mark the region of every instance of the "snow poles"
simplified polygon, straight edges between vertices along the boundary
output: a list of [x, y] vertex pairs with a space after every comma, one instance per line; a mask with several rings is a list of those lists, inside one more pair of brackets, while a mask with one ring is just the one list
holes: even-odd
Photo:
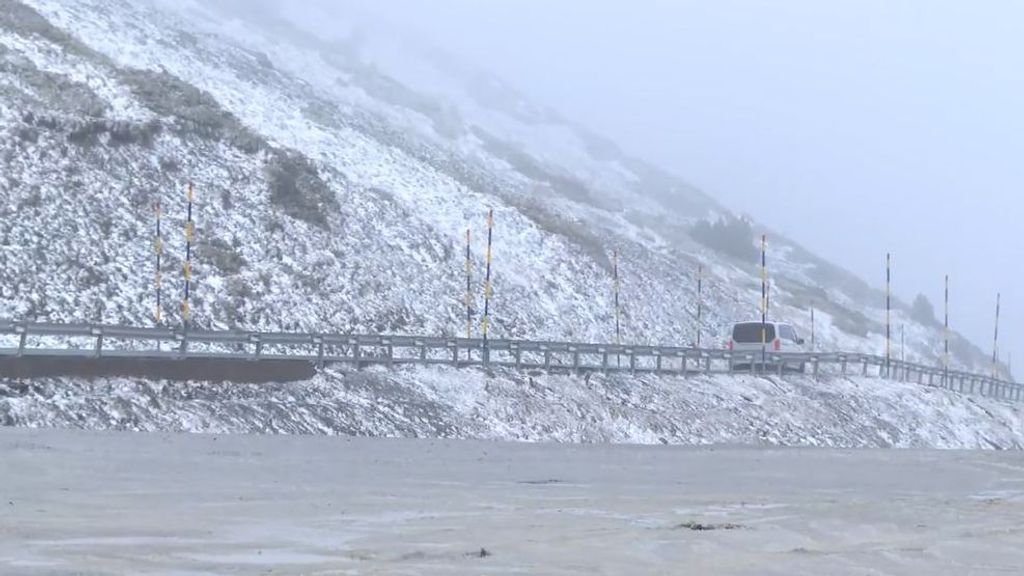
[[182, 306], [182, 315], [183, 327], [187, 332], [191, 316], [190, 299], [192, 274], [191, 261], [192, 245], [194, 238], [195, 229], [193, 219], [193, 211], [194, 191], [193, 184], [190, 182], [187, 189], [187, 218], [185, 227], [186, 249], [186, 255], [183, 269], [184, 271], [184, 296]]
[[892, 264], [891, 253], [886, 253], [886, 292], [885, 296], [886, 316], [886, 349], [885, 354], [886, 378], [891, 377], [891, 350], [892, 346], [891, 327], [891, 292]]
[[465, 269], [466, 291], [464, 297], [466, 313], [466, 338], [470, 340], [472, 329], [472, 300], [473, 296], [471, 283], [472, 279], [471, 240], [471, 229], [467, 228], [465, 234]]
[[702, 327], [703, 305], [703, 284], [704, 268], [702, 264], [698, 266], [697, 283], [697, 321], [696, 342], [696, 346], [699, 350], [702, 345]]
[[762, 370], [766, 370], [767, 332], [768, 306], [768, 279], [766, 259], [767, 243], [767, 235], [762, 233], [761, 244], [761, 289], [762, 293], [761, 304], [762, 325], [761, 330], [762, 352]]
[[492, 251], [493, 225], [493, 208], [488, 211], [487, 228], [487, 243], [485, 263], [484, 311], [482, 325], [483, 351], [483, 361], [485, 364], [489, 363], [488, 340], [490, 319], [490, 302], [492, 294], [491, 275]]
[[998, 362], [999, 340], [999, 326], [1000, 318], [1001, 294], [997, 293], [994, 337], [992, 361], [992, 378], [995, 379], [998, 377]]
[[158, 198], [153, 205], [155, 220], [155, 235], [154, 239], [155, 263], [155, 278], [156, 304], [154, 317], [156, 326], [160, 325], [162, 321], [162, 261], [163, 243], [161, 227], [161, 221], [162, 211], [160, 201]]
[[621, 314], [620, 307], [620, 284], [618, 270], [618, 251], [616, 248], [613, 252], [613, 287], [614, 309], [615, 331], [615, 341], [616, 345], [621, 345], [621, 327], [620, 318]]
[[[620, 319], [621, 315], [620, 300], [620, 286], [618, 260], [618, 250], [614, 248], [612, 265], [613, 285], [614, 313], [615, 329], [615, 342], [616, 346], [621, 346], [621, 324]], [[620, 354], [616, 354], [616, 361], [617, 367], [621, 367], [621, 358]]]
[[949, 353], [949, 341], [950, 337], [949, 318], [949, 275], [945, 275], [944, 305], [944, 344], [943, 367], [943, 382], [945, 387], [950, 385], [948, 376], [950, 360]]

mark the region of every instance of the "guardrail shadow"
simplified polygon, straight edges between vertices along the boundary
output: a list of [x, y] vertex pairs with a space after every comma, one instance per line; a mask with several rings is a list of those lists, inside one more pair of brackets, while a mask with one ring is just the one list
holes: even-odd
[[127, 358], [99, 358], [27, 356], [21, 357], [0, 358], [0, 377], [19, 379], [52, 378], [133, 378], [156, 380], [250, 383], [254, 384], [271, 383], [283, 383], [309, 380], [316, 375], [315, 366], [305, 360], [261, 359], [185, 358], [181, 359]]

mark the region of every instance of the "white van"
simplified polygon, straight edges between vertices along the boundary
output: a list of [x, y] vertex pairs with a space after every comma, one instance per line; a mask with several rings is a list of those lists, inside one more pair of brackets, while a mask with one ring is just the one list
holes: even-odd
[[[734, 355], [733, 369], [739, 369], [749, 368], [751, 364], [761, 364], [759, 355], [763, 352], [806, 352], [805, 340], [799, 336], [793, 326], [785, 323], [773, 322], [755, 322], [734, 323], [731, 333], [731, 337], [727, 344], [728, 350], [742, 354], [750, 354], [754, 355], [753, 362], [738, 355]], [[785, 368], [791, 368], [801, 371], [805, 370], [802, 362]]]

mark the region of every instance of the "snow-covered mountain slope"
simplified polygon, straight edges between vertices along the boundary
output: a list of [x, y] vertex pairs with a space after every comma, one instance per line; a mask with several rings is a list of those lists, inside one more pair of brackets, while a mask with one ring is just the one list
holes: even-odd
[[[186, 182], [196, 183], [197, 248], [192, 319], [198, 326], [288, 330], [461, 334], [464, 330], [464, 230], [473, 227], [475, 332], [479, 333], [486, 212], [496, 210], [492, 336], [611, 341], [615, 336], [610, 253], [620, 250], [624, 341], [686, 345], [696, 341], [696, 269], [708, 268], [702, 331], [705, 343], [721, 344], [729, 321], [755, 316], [760, 294], [754, 239], [761, 226], [732, 226], [730, 234], [700, 223], [737, 221], [731, 213], [689, 185], [655, 168], [624, 156], [613, 146], [528, 102], [487, 76], [458, 76], [466, 71], [432, 56], [417, 66], [437, 89], [396, 80], [356, 42], [326, 42], [281, 22], [227, 15], [213, 3], [182, 3], [112, 0], [0, 0], [0, 317], [151, 325], [155, 308], [152, 203], [164, 205], [166, 323], [179, 324]], [[772, 234], [772, 315], [810, 331], [810, 306], [816, 306], [818, 347], [878, 353], [884, 349], [882, 293], [778, 235]], [[939, 329], [914, 322], [900, 304], [895, 323], [906, 327], [907, 359], [935, 360], [942, 343]], [[956, 362], [987, 371], [986, 355], [957, 337]]]
[[465, 438], [496, 440], [621, 443], [726, 444], [800, 446], [1002, 449], [1024, 449], [1024, 406], [983, 398], [974, 398], [935, 388], [863, 378], [763, 378], [744, 376], [692, 378], [593, 374], [587, 377], [544, 374], [531, 375], [505, 370], [487, 372], [440, 367], [353, 371], [331, 369], [308, 382], [265, 385], [153, 382], [121, 379], [53, 380], [0, 384], [0, 425], [117, 430], [241, 433], [336, 434], [367, 436]]

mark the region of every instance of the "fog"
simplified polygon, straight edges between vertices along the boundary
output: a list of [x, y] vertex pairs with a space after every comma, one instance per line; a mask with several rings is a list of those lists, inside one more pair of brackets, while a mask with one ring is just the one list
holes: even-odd
[[[323, 11], [376, 24], [374, 33], [416, 36], [506, 80], [538, 102], [616, 141], [623, 149], [680, 175], [729, 207], [752, 216], [881, 287], [886, 250], [894, 252], [897, 295], [908, 301], [922, 291], [941, 309], [943, 275], [952, 275], [952, 324], [984, 349], [991, 348], [995, 295], [1003, 292], [1002, 352], [1024, 357], [1024, 333], [1018, 329], [1024, 296], [1015, 256], [1020, 252], [1016, 231], [1024, 216], [1024, 200], [1019, 189], [1024, 178], [1024, 74], [1024, 4], [1011, 1], [894, 2], [890, 0], [790, 0], [783, 2], [749, 0], [612, 2], [516, 0], [368, 1], [324, 2]], [[290, 14], [330, 34], [330, 22], [306, 18], [308, 2], [294, 2]]]

